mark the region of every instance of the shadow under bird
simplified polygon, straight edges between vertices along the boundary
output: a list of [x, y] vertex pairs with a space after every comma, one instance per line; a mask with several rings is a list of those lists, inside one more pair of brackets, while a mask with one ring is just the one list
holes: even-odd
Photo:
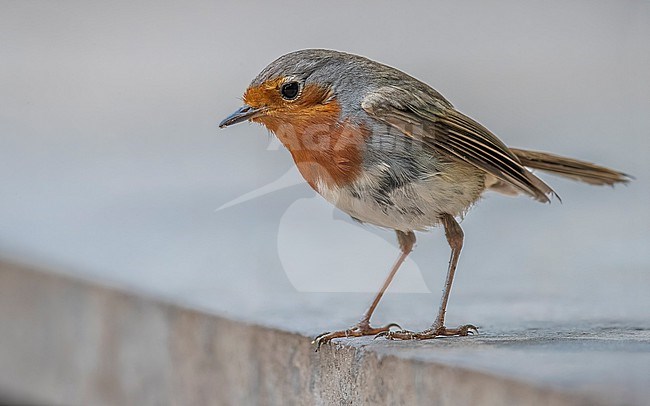
[[[393, 339], [430, 339], [440, 336], [464, 336], [478, 333], [478, 329], [470, 324], [450, 328], [445, 326], [445, 312], [464, 237], [456, 217], [463, 215], [487, 189], [510, 195], [527, 195], [541, 202], [549, 202], [552, 196], [558, 197], [551, 187], [531, 172], [530, 168], [595, 185], [610, 185], [628, 182], [631, 178], [623, 173], [587, 162], [543, 152], [509, 148], [485, 127], [459, 111], [433, 88], [401, 71], [360, 56], [331, 50], [307, 49], [286, 54], [268, 65], [252, 82], [243, 96], [244, 106], [222, 121], [220, 128], [248, 120], [262, 124], [277, 136], [291, 154], [299, 171], [310, 186], [328, 201], [357, 221], [395, 230], [401, 252], [382, 287], [360, 321], [349, 329], [323, 333], [313, 340], [317, 348], [335, 338], [375, 335]], [[397, 271], [413, 248], [416, 240], [414, 231], [424, 231], [441, 224], [452, 251], [441, 302], [437, 315], [430, 328], [420, 332], [403, 330], [396, 323], [374, 328], [370, 324], [370, 318]]]

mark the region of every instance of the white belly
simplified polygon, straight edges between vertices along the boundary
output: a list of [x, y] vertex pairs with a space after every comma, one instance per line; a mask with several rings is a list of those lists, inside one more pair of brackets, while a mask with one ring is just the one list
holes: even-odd
[[327, 200], [338, 208], [361, 222], [402, 231], [423, 231], [438, 224], [440, 215], [446, 213], [456, 216], [461, 215], [476, 201], [482, 192], [484, 175], [478, 171], [472, 170], [467, 173], [459, 172], [455, 178], [440, 174], [435, 174], [423, 180], [418, 180], [384, 194], [378, 191], [372, 178], [362, 176], [352, 184], [344, 187], [328, 187], [323, 183], [318, 183], [318, 192]]

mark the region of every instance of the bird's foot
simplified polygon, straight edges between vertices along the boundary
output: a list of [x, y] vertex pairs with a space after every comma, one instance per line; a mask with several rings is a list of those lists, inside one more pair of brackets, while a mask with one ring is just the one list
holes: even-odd
[[316, 347], [316, 351], [318, 351], [322, 345], [336, 338], [343, 338], [367, 336], [376, 336], [385, 333], [391, 333], [390, 328], [394, 327], [401, 329], [399, 325], [395, 323], [391, 323], [381, 327], [376, 328], [370, 327], [369, 322], [363, 321], [349, 329], [331, 332], [326, 332], [321, 334], [314, 338], [312, 342]]
[[478, 335], [478, 328], [473, 325], [469, 324], [453, 328], [448, 328], [444, 326], [435, 327], [435, 326], [420, 332], [414, 332], [406, 330], [394, 331], [387, 330], [376, 335], [376, 338], [380, 337], [384, 337], [391, 340], [397, 339], [400, 340], [422, 340], [431, 339], [442, 336], [459, 336]]

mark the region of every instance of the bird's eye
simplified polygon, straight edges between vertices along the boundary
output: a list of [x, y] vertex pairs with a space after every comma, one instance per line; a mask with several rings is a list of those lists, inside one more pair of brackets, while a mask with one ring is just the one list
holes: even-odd
[[286, 83], [282, 85], [280, 90], [282, 97], [286, 100], [294, 100], [298, 97], [300, 90], [300, 83], [293, 81]]

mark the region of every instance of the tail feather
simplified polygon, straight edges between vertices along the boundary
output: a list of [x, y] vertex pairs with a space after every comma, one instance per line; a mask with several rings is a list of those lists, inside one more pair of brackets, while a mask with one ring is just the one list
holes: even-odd
[[579, 181], [594, 185], [613, 185], [617, 183], [628, 183], [632, 178], [630, 175], [604, 167], [587, 162], [543, 152], [525, 150], [510, 148], [524, 166]]

